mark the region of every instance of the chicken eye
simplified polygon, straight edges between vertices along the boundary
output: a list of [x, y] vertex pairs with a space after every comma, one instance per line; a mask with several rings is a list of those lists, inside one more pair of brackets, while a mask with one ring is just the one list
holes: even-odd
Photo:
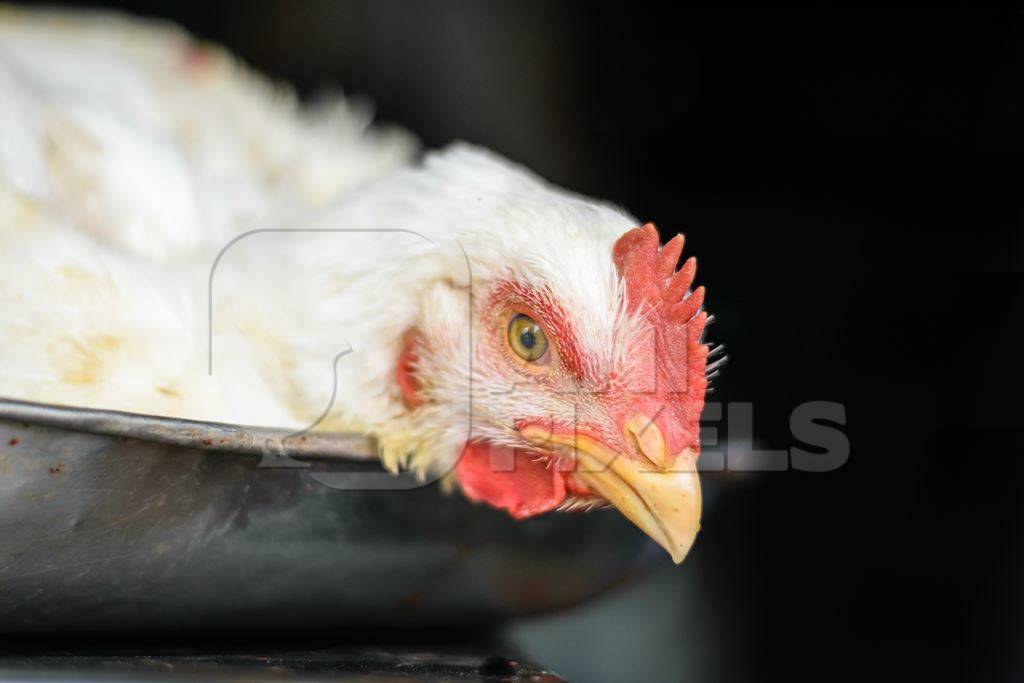
[[548, 341], [546, 335], [540, 325], [527, 315], [517, 314], [511, 320], [508, 327], [508, 342], [513, 351], [522, 359], [531, 362], [536, 362], [540, 360], [546, 355], [548, 348]]

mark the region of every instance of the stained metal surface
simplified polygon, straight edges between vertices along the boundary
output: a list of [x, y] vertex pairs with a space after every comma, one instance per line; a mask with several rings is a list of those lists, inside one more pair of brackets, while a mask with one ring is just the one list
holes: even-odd
[[382, 647], [360, 647], [306, 651], [261, 651], [257, 654], [176, 652], [141, 655], [102, 653], [17, 656], [0, 657], [0, 681], [42, 681], [66, 683], [92, 683], [100, 681], [205, 682], [324, 681], [337, 683], [380, 681], [413, 681], [419, 683], [463, 682], [468, 683], [561, 683], [564, 679], [548, 669], [520, 659], [500, 656], [485, 656], [475, 652], [437, 653]]
[[[0, 400], [0, 632], [276, 628], [327, 628], [345, 625], [427, 626], [478, 623], [551, 610], [585, 600], [662, 559], [660, 551], [618, 514], [599, 512], [583, 515], [551, 514], [521, 523], [455, 495], [443, 495], [436, 485], [400, 490], [340, 490], [322, 483], [344, 471], [384, 479], [378, 464], [344, 459], [345, 451], [369, 451], [373, 445], [361, 437], [319, 436], [280, 440], [288, 433]], [[284, 444], [286, 454], [304, 460], [305, 467], [266, 467], [266, 444]]]

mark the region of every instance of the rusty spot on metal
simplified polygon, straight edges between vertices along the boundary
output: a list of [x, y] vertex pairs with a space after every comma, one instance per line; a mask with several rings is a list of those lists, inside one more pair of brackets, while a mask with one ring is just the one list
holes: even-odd
[[58, 464], [50, 467], [48, 472], [52, 475], [63, 474], [65, 465], [62, 463], [58, 463]]

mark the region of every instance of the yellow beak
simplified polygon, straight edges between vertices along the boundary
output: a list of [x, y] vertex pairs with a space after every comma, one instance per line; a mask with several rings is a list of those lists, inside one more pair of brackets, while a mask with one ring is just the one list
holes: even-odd
[[693, 543], [700, 528], [701, 492], [694, 451], [686, 448], [676, 459], [671, 469], [663, 469], [667, 459], [664, 453], [647, 453], [654, 438], [649, 432], [638, 439], [638, 445], [650, 462], [617, 453], [599, 442], [582, 434], [559, 434], [538, 425], [525, 425], [519, 432], [529, 441], [547, 448], [557, 447], [574, 450], [577, 458], [576, 477], [591, 490], [605, 498], [625, 516], [666, 550], [677, 564], [682, 562]]

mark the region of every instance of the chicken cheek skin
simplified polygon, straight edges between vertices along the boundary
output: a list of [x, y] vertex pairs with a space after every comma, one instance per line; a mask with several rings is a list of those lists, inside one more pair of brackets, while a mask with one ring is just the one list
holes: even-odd
[[455, 470], [457, 479], [466, 496], [475, 501], [486, 503], [494, 507], [505, 510], [516, 519], [523, 519], [553, 510], [565, 500], [567, 488], [567, 474], [549, 465], [548, 459], [526, 450], [495, 447], [486, 442], [475, 441], [466, 444]]
[[404, 402], [409, 409], [418, 408], [423, 402], [419, 384], [415, 377], [414, 369], [419, 357], [419, 334], [417, 330], [413, 329], [406, 332], [402, 340], [401, 349], [396, 365], [395, 375], [398, 386]]

